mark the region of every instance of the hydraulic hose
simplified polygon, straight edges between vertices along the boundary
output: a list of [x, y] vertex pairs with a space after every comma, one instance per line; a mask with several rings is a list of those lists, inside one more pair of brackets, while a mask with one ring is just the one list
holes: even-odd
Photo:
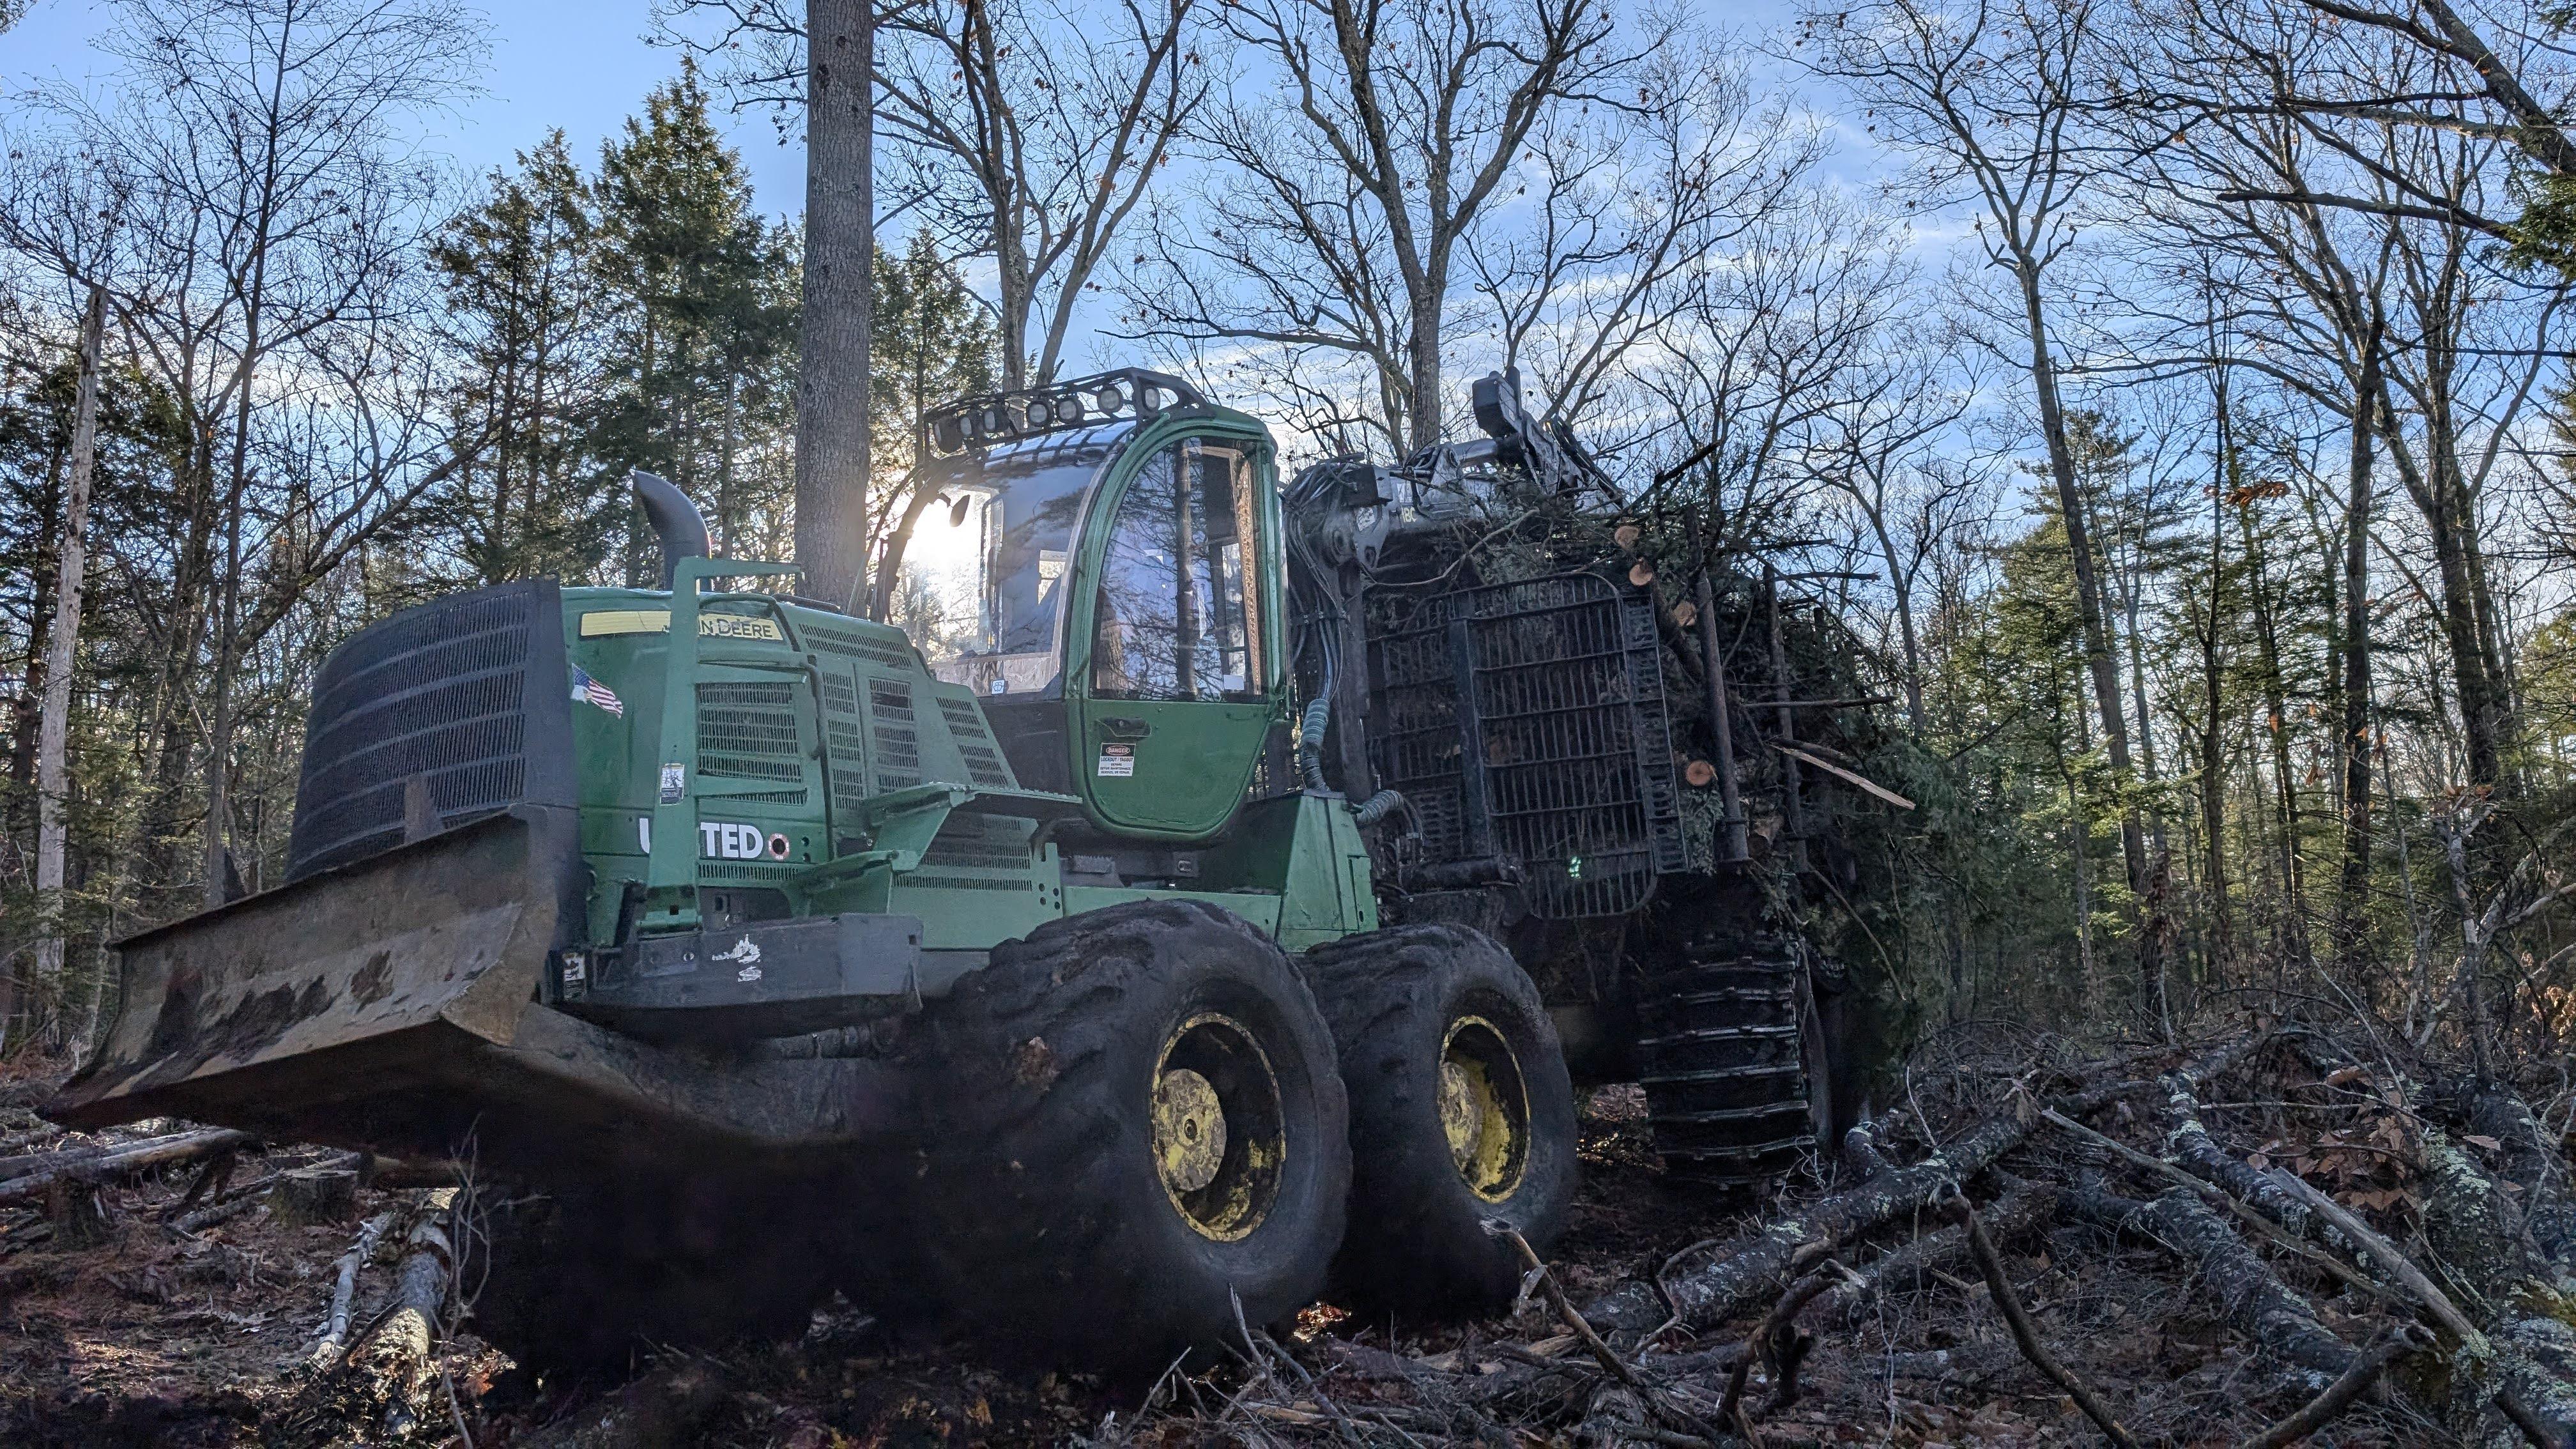
[[1323, 768], [1323, 746], [1330, 715], [1330, 691], [1333, 683], [1327, 676], [1323, 691], [1305, 710], [1300, 727], [1300, 763], [1303, 780], [1308, 789], [1321, 793], [1328, 790]]

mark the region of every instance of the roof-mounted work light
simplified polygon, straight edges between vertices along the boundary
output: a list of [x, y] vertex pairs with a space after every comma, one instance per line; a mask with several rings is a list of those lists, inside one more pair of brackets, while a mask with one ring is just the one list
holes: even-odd
[[921, 423], [924, 447], [932, 456], [947, 457], [1080, 428], [1157, 414], [1178, 407], [1206, 406], [1204, 397], [1186, 381], [1163, 373], [1132, 368], [1075, 379], [1044, 387], [959, 400], [925, 413]]

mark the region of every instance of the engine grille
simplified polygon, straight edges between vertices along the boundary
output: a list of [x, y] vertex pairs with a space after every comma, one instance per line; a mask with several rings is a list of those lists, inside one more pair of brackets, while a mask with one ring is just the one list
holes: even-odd
[[536, 580], [473, 591], [402, 611], [350, 637], [326, 660], [318, 677], [307, 729], [286, 873], [289, 880], [364, 858], [403, 842], [407, 783], [419, 777], [444, 825], [527, 801], [568, 806], [574, 803], [570, 737], [570, 677], [564, 656], [559, 591], [551, 580]]
[[879, 791], [894, 791], [922, 783], [917, 717], [909, 682], [872, 677], [868, 682], [868, 711], [871, 723], [870, 740], [876, 783]]
[[1554, 919], [1622, 914], [1644, 905], [1659, 874], [1686, 868], [1654, 620], [1646, 594], [1592, 575], [1572, 574], [1473, 588], [1423, 600], [1370, 639], [1372, 757], [1383, 784], [1403, 792], [1421, 814], [1425, 855], [1435, 863], [1501, 857], [1522, 868], [1530, 912]]
[[796, 686], [786, 682], [710, 682], [697, 685], [698, 772], [704, 777], [800, 782], [804, 776], [794, 706]]

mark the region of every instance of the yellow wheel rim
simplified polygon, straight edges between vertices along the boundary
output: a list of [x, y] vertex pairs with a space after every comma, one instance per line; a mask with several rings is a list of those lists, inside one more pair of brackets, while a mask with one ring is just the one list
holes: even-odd
[[1278, 1082], [1265, 1053], [1247, 1028], [1221, 1013], [1207, 1012], [1188, 1018], [1167, 1036], [1157, 1063], [1149, 1101], [1155, 1171], [1167, 1197], [1191, 1231], [1215, 1241], [1237, 1241], [1259, 1228], [1275, 1200], [1287, 1148]]
[[1438, 1108], [1442, 1130], [1461, 1178], [1483, 1200], [1499, 1202], [1509, 1198], [1520, 1184], [1527, 1163], [1530, 1135], [1526, 1088], [1514, 1052], [1500, 1031], [1486, 1018], [1465, 1014], [1453, 1020], [1444, 1035], [1439, 1071]]

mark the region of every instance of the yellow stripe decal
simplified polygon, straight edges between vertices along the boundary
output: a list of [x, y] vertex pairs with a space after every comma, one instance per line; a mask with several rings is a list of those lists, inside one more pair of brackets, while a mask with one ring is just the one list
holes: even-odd
[[[582, 614], [579, 633], [583, 638], [668, 632], [669, 610], [614, 610]], [[701, 613], [698, 620], [700, 638], [746, 639], [783, 642], [783, 631], [774, 619], [727, 614]]]

